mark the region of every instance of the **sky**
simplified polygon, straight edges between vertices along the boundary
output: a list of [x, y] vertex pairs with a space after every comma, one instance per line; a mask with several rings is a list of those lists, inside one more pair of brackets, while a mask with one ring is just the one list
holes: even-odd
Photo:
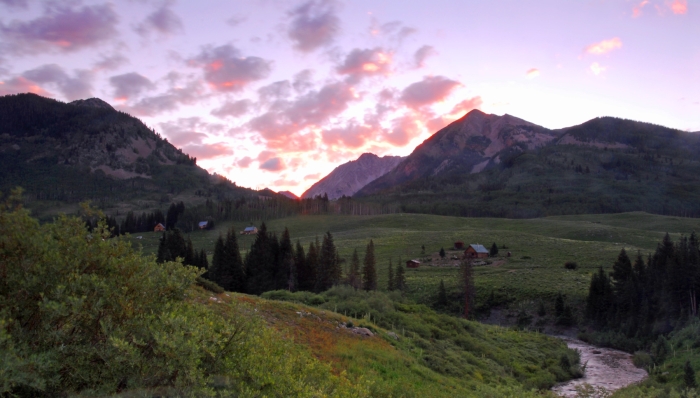
[[97, 97], [140, 119], [178, 148], [197, 158], [198, 165], [246, 187], [290, 191], [299, 195], [339, 165], [367, 153], [404, 156], [441, 128], [473, 109], [499, 115], [506, 113], [552, 129], [579, 124], [596, 117], [611, 116], [649, 122], [686, 131], [700, 131], [700, 0], [436, 0], [426, 1], [336, 0], [119, 0], [0, 0], [0, 95], [30, 92], [64, 101]]

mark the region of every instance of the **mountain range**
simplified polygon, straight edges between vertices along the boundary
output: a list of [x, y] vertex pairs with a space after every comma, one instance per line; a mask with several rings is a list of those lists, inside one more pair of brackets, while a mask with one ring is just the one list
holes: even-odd
[[196, 165], [196, 159], [182, 152], [136, 118], [116, 110], [100, 99], [93, 98], [66, 103], [31, 94], [0, 96], [0, 192], [6, 192], [20, 185], [25, 191], [24, 199], [39, 216], [44, 209], [61, 208], [63, 212], [76, 209], [78, 202], [89, 200], [104, 209], [109, 209], [118, 214], [120, 210], [156, 208], [171, 201], [185, 200], [190, 203], [204, 202], [208, 198], [233, 198], [258, 195], [255, 191], [237, 186], [223, 177], [211, 174]]
[[364, 153], [356, 160], [350, 161], [337, 167], [329, 174], [314, 184], [306, 191], [302, 194], [301, 198], [312, 198], [316, 196], [320, 196], [327, 195], [329, 199], [337, 199], [343, 196], [349, 197], [353, 195], [360, 189], [373, 181], [389, 172], [400, 162], [405, 158], [397, 156], [386, 156], [382, 157], [369, 153]]

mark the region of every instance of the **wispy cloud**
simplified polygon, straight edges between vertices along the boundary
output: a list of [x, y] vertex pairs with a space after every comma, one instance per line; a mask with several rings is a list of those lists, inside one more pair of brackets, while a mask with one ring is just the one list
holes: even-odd
[[536, 78], [540, 76], [540, 70], [536, 68], [532, 68], [527, 71], [526, 72], [526, 76], [528, 79], [532, 79]]
[[688, 5], [687, 0], [673, 0], [672, 2], [668, 3], [670, 8], [674, 14], [686, 14], [688, 9]]
[[592, 73], [597, 76], [604, 72], [607, 68], [602, 66], [597, 62], [595, 62], [591, 64], [589, 68]]
[[597, 55], [601, 55], [612, 51], [621, 48], [623, 44], [621, 40], [617, 37], [610, 39], [606, 40], [596, 43], [590, 45], [585, 48], [586, 53], [591, 54]]

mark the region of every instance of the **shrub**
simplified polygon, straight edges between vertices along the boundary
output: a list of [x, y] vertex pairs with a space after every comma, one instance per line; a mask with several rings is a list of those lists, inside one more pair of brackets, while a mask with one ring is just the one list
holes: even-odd
[[576, 270], [578, 266], [576, 262], [572, 261], [567, 261], [564, 266], [566, 269], [571, 270]]
[[214, 282], [202, 277], [203, 276], [198, 276], [196, 279], [196, 284], [211, 292], [218, 294], [224, 293], [225, 291], [223, 288]]
[[653, 362], [650, 354], [646, 352], [642, 351], [636, 351], [633, 356], [633, 363], [636, 367], [641, 368], [647, 369], [653, 365]]

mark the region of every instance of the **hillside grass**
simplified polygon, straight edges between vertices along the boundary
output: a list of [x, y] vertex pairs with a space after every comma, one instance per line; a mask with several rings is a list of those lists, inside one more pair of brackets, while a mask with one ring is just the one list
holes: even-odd
[[[355, 248], [362, 255], [370, 239], [374, 240], [380, 290], [386, 289], [388, 264], [391, 258], [394, 266], [409, 259], [425, 259], [445, 248], [449, 255], [459, 253], [450, 251], [455, 241], [484, 244], [488, 249], [494, 241], [501, 248], [498, 257], [489, 259], [490, 264], [475, 267], [478, 306], [495, 297], [497, 303], [527, 303], [531, 309], [542, 300], [548, 307], [557, 293], [567, 294], [567, 300], [576, 306], [581, 304], [586, 295], [591, 276], [600, 266], [608, 270], [623, 247], [634, 257], [638, 251], [644, 256], [652, 252], [667, 232], [675, 239], [681, 235], [700, 230], [700, 219], [682, 218], [635, 212], [615, 214], [560, 216], [532, 219], [467, 218], [414, 214], [401, 214], [370, 216], [301, 216], [272, 220], [267, 223], [268, 229], [280, 235], [286, 226], [289, 230], [293, 241], [300, 240], [304, 247], [327, 231], [331, 232], [342, 257], [346, 259], [345, 268]], [[460, 290], [458, 283], [459, 268], [455, 266], [431, 266], [424, 263], [419, 269], [406, 269], [407, 285], [406, 297], [428, 305], [435, 301], [439, 284], [442, 279], [450, 295], [456, 300]], [[232, 226], [239, 231], [246, 227], [244, 223], [219, 223], [214, 231], [195, 231], [190, 236], [196, 248], [205, 248], [211, 255], [216, 238]], [[132, 241], [142, 246], [144, 253], [156, 253], [160, 233], [144, 233], [132, 236]], [[243, 255], [253, 242], [254, 236], [238, 234], [240, 247]], [[568, 261], [575, 261], [578, 265], [577, 270], [566, 270], [563, 264]], [[426, 247], [426, 255], [421, 254], [421, 245]], [[455, 303], [454, 311], [458, 310], [460, 303]], [[508, 250], [513, 254], [510, 258], [506, 257]]]

